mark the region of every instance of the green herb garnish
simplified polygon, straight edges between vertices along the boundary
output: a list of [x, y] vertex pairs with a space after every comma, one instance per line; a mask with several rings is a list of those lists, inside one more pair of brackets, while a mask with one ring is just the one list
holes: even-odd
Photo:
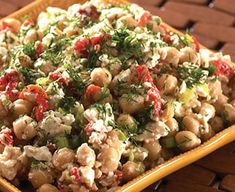
[[179, 74], [181, 80], [185, 81], [186, 84], [188, 88], [192, 88], [193, 86], [197, 84], [201, 84], [204, 83], [208, 75], [208, 71], [206, 70], [201, 69], [198, 65], [190, 63], [184, 63], [183, 65], [179, 65], [179, 66], [178, 70]]

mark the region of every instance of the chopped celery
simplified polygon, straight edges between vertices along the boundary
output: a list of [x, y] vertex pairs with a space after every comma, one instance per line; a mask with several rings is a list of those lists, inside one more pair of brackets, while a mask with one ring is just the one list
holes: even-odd
[[126, 135], [120, 130], [118, 129], [115, 130], [118, 132], [119, 140], [124, 142], [124, 141], [128, 140], [127, 139]]
[[47, 78], [45, 77], [41, 77], [43, 78], [40, 78], [36, 80], [36, 84], [41, 85], [45, 85], [49, 83], [51, 81]]
[[58, 149], [66, 147], [70, 147], [69, 144], [68, 138], [64, 135], [59, 135], [54, 138], [54, 142], [56, 146]]
[[194, 88], [186, 88], [186, 89], [182, 95], [180, 96], [179, 101], [186, 105], [188, 105], [192, 99], [196, 97], [196, 89]]

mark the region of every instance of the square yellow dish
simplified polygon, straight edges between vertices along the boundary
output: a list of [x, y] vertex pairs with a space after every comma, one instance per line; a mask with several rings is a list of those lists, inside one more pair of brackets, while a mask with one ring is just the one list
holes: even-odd
[[[235, 140], [235, 125], [234, 125], [220, 132], [204, 143], [198, 147], [194, 149], [187, 152], [181, 154], [147, 171], [143, 174], [134, 179], [121, 187], [118, 191], [123, 192], [134, 192], [141, 191], [149, 185], [166, 176], [177, 170], [190, 164], [205, 156], [219, 148]], [[73, 4], [78, 3], [83, 3], [86, 1], [72, 0], [38, 0], [18, 11], [8, 16], [10, 18], [15, 18], [20, 19], [27, 15], [35, 19], [41, 11], [45, 10], [47, 7], [52, 6], [63, 8], [66, 8]], [[20, 190], [18, 189], [3, 178], [0, 178], [0, 190], [4, 192], [19, 192]], [[102, 0], [106, 3], [117, 4], [128, 4], [128, 2], [123, 0]], [[164, 24], [169, 30], [180, 35], [182, 34], [166, 24]]]

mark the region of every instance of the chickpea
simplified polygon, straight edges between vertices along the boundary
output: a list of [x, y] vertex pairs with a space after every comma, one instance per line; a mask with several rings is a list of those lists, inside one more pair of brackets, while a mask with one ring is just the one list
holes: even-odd
[[179, 58], [180, 56], [179, 52], [176, 48], [172, 47], [166, 47], [162, 48], [162, 59], [165, 63], [170, 64], [174, 65], [172, 66], [177, 66], [179, 62]]
[[184, 117], [182, 122], [183, 124], [184, 131], [185, 130], [189, 131], [191, 132], [198, 136], [200, 135], [200, 123], [196, 118], [191, 115], [188, 115]]
[[161, 153], [161, 149], [162, 149], [160, 144], [159, 141], [155, 141], [153, 140], [152, 142], [152, 140], [148, 142], [143, 143], [145, 144], [142, 146], [148, 150], [148, 156], [147, 158], [151, 161], [153, 162], [158, 160], [160, 157]]
[[119, 162], [120, 158], [120, 154], [119, 153], [115, 148], [111, 147], [106, 147], [108, 148], [103, 148], [101, 152], [98, 156], [98, 160], [100, 161], [101, 165], [101, 169], [100, 169], [102, 172], [107, 174], [108, 172], [116, 170], [118, 167]]
[[210, 92], [210, 94], [211, 98], [217, 100], [218, 98], [218, 96], [222, 95], [222, 86], [220, 81], [218, 80], [212, 80], [214, 81], [210, 81], [209, 80], [208, 85]]
[[119, 99], [119, 104], [121, 108], [124, 113], [128, 113], [131, 114], [140, 110], [144, 108], [144, 97], [140, 95], [132, 94], [126, 95], [128, 94], [123, 94]]
[[92, 187], [92, 186], [94, 183], [95, 176], [95, 172], [91, 167], [87, 166], [81, 166], [79, 169], [79, 173], [81, 173], [81, 181], [80, 179], [81, 183], [82, 183], [86, 184], [88, 187]]
[[220, 96], [219, 94], [217, 101], [213, 104], [216, 110], [216, 114], [220, 114], [224, 112], [225, 108], [225, 105], [228, 101], [228, 97], [222, 94]]
[[225, 107], [224, 112], [225, 110], [226, 117], [228, 121], [233, 122], [235, 121], [235, 107], [232, 105], [227, 103], [224, 107]]
[[71, 22], [67, 27], [63, 29], [63, 33], [65, 33], [67, 37], [68, 35], [69, 37], [77, 34], [80, 29], [78, 28], [80, 27], [78, 27], [76, 22]]
[[23, 67], [29, 68], [30, 66], [31, 68], [32, 62], [32, 61], [30, 57], [27, 55], [23, 54], [18, 57], [20, 65]]
[[141, 174], [145, 171], [145, 167], [144, 167], [143, 163], [140, 162], [138, 163], [130, 161], [126, 162], [123, 166], [123, 176], [125, 181], [129, 181], [135, 178]]
[[220, 131], [224, 128], [224, 123], [222, 118], [218, 116], [216, 116], [210, 120], [210, 124], [212, 128], [216, 133]]
[[120, 73], [121, 67], [121, 62], [109, 63], [105, 63], [105, 62], [101, 64], [102, 67], [106, 67], [110, 72], [112, 76], [114, 76], [118, 75], [119, 71]]
[[159, 33], [159, 32], [164, 35], [165, 33], [164, 29], [157, 23], [155, 22], [153, 22], [152, 27], [152, 31], [155, 33]]
[[176, 90], [177, 86], [177, 82], [178, 82], [176, 77], [172, 75], [167, 74], [163, 74], [157, 81], [156, 83], [158, 88], [164, 93], [167, 94], [175, 93], [173, 92]]
[[124, 25], [128, 27], [128, 28], [132, 28], [137, 26], [137, 21], [133, 18], [134, 17], [130, 14], [123, 16], [117, 20], [116, 25], [117, 28], [119, 28], [123, 26]]
[[131, 128], [134, 127], [136, 127], [136, 123], [134, 119], [131, 115], [127, 114], [120, 114], [117, 120], [118, 125], [125, 126], [127, 126]]
[[13, 122], [13, 127], [14, 133], [18, 139], [23, 140], [29, 140], [36, 136], [37, 132], [35, 126], [36, 128], [36, 122], [30, 117], [26, 115], [25, 115], [21, 117], [20, 118]]
[[173, 153], [172, 149], [162, 148], [161, 152], [161, 156], [164, 160], [168, 160], [174, 157], [174, 151]]
[[34, 188], [38, 188], [45, 184], [49, 184], [53, 182], [53, 177], [51, 172], [47, 170], [39, 169], [39, 168], [37, 169], [31, 169], [28, 175], [28, 178], [31, 183], [32, 184]]
[[174, 136], [177, 132], [179, 130], [179, 126], [177, 120], [173, 118], [170, 118], [165, 122], [169, 129], [168, 137], [169, 136]]
[[25, 34], [24, 40], [23, 40], [25, 44], [32, 42], [37, 40], [38, 36], [37, 31], [34, 29], [29, 29], [31, 30], [27, 31], [26, 36]]
[[181, 131], [177, 133], [175, 137], [175, 140], [178, 145], [178, 146], [182, 151], [186, 151], [194, 148], [200, 145], [201, 144], [201, 140], [193, 133], [189, 131]]
[[95, 84], [101, 87], [106, 86], [104, 85], [109, 85], [111, 83], [112, 77], [111, 73], [105, 68], [95, 68], [91, 73], [91, 81]]
[[201, 137], [200, 137], [203, 142], [204, 142], [208, 140], [215, 135], [215, 133], [211, 126], [209, 126], [209, 128], [208, 132], [206, 132], [202, 133]]
[[180, 54], [179, 63], [190, 62], [196, 64], [198, 61], [198, 57], [196, 52], [190, 47], [185, 47], [180, 50]]
[[166, 106], [161, 115], [161, 118], [164, 122], [168, 120], [169, 119], [173, 118], [175, 114], [175, 108], [173, 102], [169, 101], [166, 105]]
[[14, 31], [14, 32], [18, 33], [20, 30], [21, 26], [21, 22], [19, 20], [12, 18], [6, 18], [2, 21], [6, 23], [7, 23], [9, 27], [11, 27]]
[[73, 150], [67, 148], [63, 148], [58, 150], [53, 154], [52, 161], [52, 163], [56, 169], [61, 171], [67, 168], [67, 166], [69, 163], [73, 163], [75, 160], [75, 152], [74, 154]]
[[36, 191], [39, 192], [59, 192], [59, 190], [54, 186], [50, 184], [44, 184]]
[[121, 72], [113, 78], [113, 79], [110, 85], [110, 88], [113, 89], [117, 86], [115, 85], [118, 85], [119, 82], [123, 82], [122, 85], [123, 86], [124, 84], [126, 88], [127, 87], [131, 81], [131, 70], [129, 69], [126, 70]]
[[87, 144], [88, 143], [85, 143], [81, 145], [77, 150], [76, 156], [77, 160], [81, 165], [93, 167], [95, 163], [96, 157], [96, 155], [93, 149], [90, 148]]
[[215, 116], [215, 109], [213, 105], [207, 103], [203, 103], [201, 106], [199, 113], [204, 117], [205, 117], [205, 118], [207, 121]]
[[0, 99], [0, 119], [3, 119], [6, 115], [7, 117], [8, 112], [7, 108], [3, 105], [2, 101]]
[[51, 61], [46, 61], [42, 63], [39, 67], [40, 70], [47, 75], [51, 72], [55, 71], [57, 68], [58, 67], [53, 66], [53, 65]]
[[12, 109], [13, 113], [13, 115], [16, 119], [17, 118], [21, 115], [28, 114], [26, 115], [30, 115], [31, 112], [33, 107], [32, 103], [26, 100], [21, 99], [17, 99], [19, 100], [14, 101]]

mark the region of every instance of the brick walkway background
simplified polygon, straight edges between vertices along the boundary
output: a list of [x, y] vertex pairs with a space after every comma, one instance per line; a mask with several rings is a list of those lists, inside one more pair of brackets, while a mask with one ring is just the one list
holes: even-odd
[[[161, 16], [164, 21], [179, 30], [184, 32], [187, 30], [192, 34], [198, 37], [200, 42], [207, 47], [213, 50], [222, 51], [226, 54], [230, 54], [233, 60], [235, 61], [235, 0], [131, 0], [131, 1], [139, 4], [153, 13], [153, 14]], [[227, 192], [235, 192], [235, 143], [232, 143], [201, 160], [167, 177], [161, 181], [156, 183], [144, 190], [144, 192]], [[33, 0], [0, 0], [0, 17], [4, 17], [10, 13], [15, 11]]]

